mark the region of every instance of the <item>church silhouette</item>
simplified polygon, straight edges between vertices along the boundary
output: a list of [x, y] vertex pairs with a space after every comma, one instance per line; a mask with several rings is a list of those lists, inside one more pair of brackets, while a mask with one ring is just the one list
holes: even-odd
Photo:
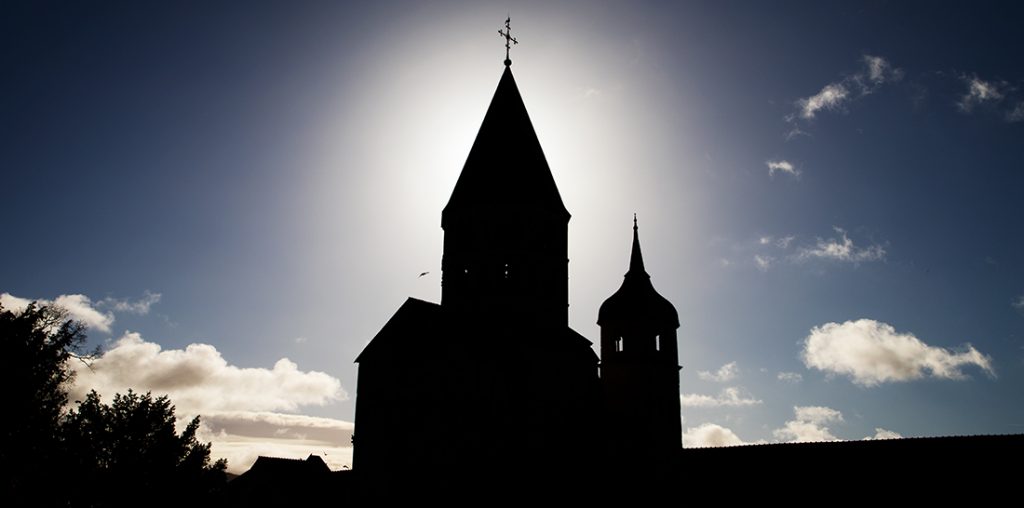
[[[637, 220], [634, 215], [630, 261], [620, 288], [603, 302], [598, 313], [601, 358], [595, 354], [591, 342], [568, 326], [568, 211], [562, 201], [511, 70], [507, 51], [505, 67], [466, 162], [440, 220], [444, 235], [441, 304], [408, 298], [359, 354], [352, 470], [330, 472], [317, 456], [296, 460], [261, 457], [253, 467], [229, 484], [224, 499], [227, 506], [312, 503], [327, 499], [361, 503], [443, 500], [479, 504], [540, 499], [607, 504], [611, 502], [635, 504], [682, 498], [684, 492], [712, 491], [728, 499], [792, 501], [794, 494], [833, 496], [840, 490], [847, 501], [874, 501], [883, 491], [872, 482], [887, 481], [886, 500], [946, 499], [943, 490], [913, 489], [909, 477], [981, 487], [970, 500], [1002, 499], [1016, 482], [1016, 469], [1000, 465], [1017, 459], [1024, 450], [1024, 435], [969, 436], [682, 449], [676, 308], [656, 291], [643, 263]], [[515, 43], [505, 23], [506, 50]]]
[[525, 468], [558, 470], [589, 461], [596, 454], [657, 456], [673, 453], [681, 447], [679, 386], [676, 331], [679, 325], [675, 307], [656, 292], [644, 267], [635, 217], [630, 265], [620, 289], [602, 305], [599, 317], [603, 362], [594, 353], [591, 342], [568, 326], [568, 268], [567, 237], [570, 215], [563, 203], [513, 75], [509, 59], [440, 222], [444, 233], [441, 304], [409, 298], [359, 355], [353, 469], [369, 475], [421, 474], [424, 463], [443, 468], [478, 467], [509, 469]]

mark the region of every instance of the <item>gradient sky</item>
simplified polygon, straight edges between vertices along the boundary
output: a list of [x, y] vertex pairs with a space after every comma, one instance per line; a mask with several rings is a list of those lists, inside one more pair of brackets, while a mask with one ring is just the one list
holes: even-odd
[[1023, 6], [1013, 2], [466, 2], [34, 2], [6, 2], [0, 9], [0, 202], [7, 220], [0, 258], [0, 292], [7, 307], [32, 299], [57, 300], [90, 324], [90, 341], [109, 350], [93, 372], [80, 373], [76, 393], [94, 387], [107, 397], [128, 387], [171, 394], [181, 413], [204, 415], [206, 437], [238, 472], [260, 453], [294, 456], [325, 452], [334, 468], [347, 462], [356, 384], [355, 357], [407, 296], [438, 301], [442, 233], [439, 219], [503, 69], [504, 47], [496, 31], [508, 14], [520, 44], [512, 52], [513, 71], [572, 220], [569, 225], [571, 325], [595, 341], [597, 306], [617, 288], [627, 267], [633, 212], [638, 214], [645, 260], [655, 286], [679, 309], [684, 442], [691, 445], [788, 440], [1024, 432], [1024, 235], [1024, 129]]

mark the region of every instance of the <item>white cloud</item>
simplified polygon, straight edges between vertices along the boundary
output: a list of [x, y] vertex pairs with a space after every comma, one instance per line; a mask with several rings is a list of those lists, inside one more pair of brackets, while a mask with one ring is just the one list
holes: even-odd
[[902, 70], [894, 67], [883, 57], [871, 55], [862, 55], [862, 68], [855, 73], [847, 76], [838, 81], [826, 84], [817, 94], [796, 100], [797, 114], [787, 116], [785, 120], [794, 126], [786, 138], [791, 139], [797, 135], [806, 133], [799, 129], [796, 123], [797, 116], [805, 120], [811, 120], [821, 111], [841, 110], [845, 104], [872, 93], [885, 83], [899, 81], [903, 75]]
[[[785, 422], [782, 427], [772, 430], [773, 442], [804, 442], [841, 441], [834, 433], [829, 426], [845, 422], [842, 413], [835, 409], [823, 406], [794, 406], [794, 419]], [[683, 432], [682, 441], [685, 448], [733, 446], [751, 444], [768, 443], [764, 439], [751, 442], [744, 441], [730, 429], [713, 423], [704, 423], [695, 427], [688, 428]], [[873, 436], [865, 436], [862, 440], [899, 439], [904, 437], [899, 433], [878, 427]]]
[[800, 373], [792, 372], [779, 372], [777, 375], [777, 380], [792, 383], [800, 383], [802, 380], [802, 376]]
[[681, 394], [680, 399], [682, 407], [741, 407], [762, 404], [762, 401], [751, 397], [744, 397], [741, 393], [739, 388], [735, 387], [726, 387], [716, 396], [700, 394]]
[[124, 312], [141, 315], [145, 315], [149, 313], [151, 306], [157, 303], [161, 300], [162, 294], [153, 292], [147, 290], [139, 300], [133, 301], [125, 299], [120, 299], [107, 298], [101, 301], [100, 304], [111, 307], [113, 311], [120, 312]]
[[773, 431], [773, 436], [778, 440], [790, 442], [825, 441], [835, 441], [839, 439], [832, 434], [826, 424], [842, 422], [843, 418], [840, 412], [831, 408], [820, 406], [794, 406], [795, 419], [785, 422], [783, 427]]
[[304, 458], [311, 454], [320, 455], [331, 468], [336, 470], [345, 467], [351, 467], [353, 423], [334, 419], [301, 415], [266, 412], [251, 412], [241, 411], [206, 414], [201, 416], [202, 426], [199, 438], [204, 441], [211, 442], [211, 456], [228, 460], [229, 471], [240, 473], [248, 469], [259, 455], [290, 458]]
[[1002, 84], [993, 82], [984, 81], [975, 76], [969, 78], [965, 76], [963, 78], [967, 85], [968, 89], [957, 104], [959, 109], [963, 112], [970, 113], [975, 106], [987, 102], [997, 102], [1003, 98]]
[[4, 309], [18, 313], [22, 312], [31, 302], [31, 300], [14, 296], [5, 292], [0, 295], [0, 305], [2, 305]]
[[62, 295], [57, 297], [53, 302], [57, 306], [67, 309], [71, 317], [76, 320], [82, 321], [87, 327], [109, 333], [114, 317], [108, 313], [102, 313], [94, 308], [89, 298], [80, 294], [74, 294], [72, 295]]
[[875, 435], [865, 437], [864, 440], [876, 440], [895, 439], [899, 439], [903, 437], [902, 435], [896, 432], [892, 431], [882, 428], [875, 428]]
[[739, 371], [737, 362], [733, 361], [726, 364], [721, 367], [714, 373], [707, 371], [699, 371], [697, 376], [701, 379], [706, 381], [725, 382], [732, 380], [738, 375]]
[[795, 240], [795, 236], [790, 235], [788, 236], [782, 237], [776, 240], [776, 246], [781, 249], [788, 249], [793, 240]]
[[889, 82], [899, 81], [903, 76], [902, 69], [894, 68], [887, 60], [882, 57], [870, 55], [863, 55], [862, 60], [865, 66], [867, 83], [864, 83], [865, 74], [861, 73], [856, 74], [850, 78], [857, 81], [862, 84], [862, 90], [865, 94], [870, 93], [880, 85]]
[[304, 429], [308, 433], [341, 431], [350, 433], [354, 428], [354, 423], [330, 418], [312, 416], [261, 411], [221, 411], [208, 418], [203, 418], [215, 431], [226, 422], [233, 422], [237, 427], [246, 426], [238, 429], [240, 434], [251, 435], [260, 435], [267, 432], [266, 428], [271, 428], [276, 435], [282, 435], [281, 429]]
[[853, 242], [848, 236], [845, 230], [834, 225], [833, 229], [840, 235], [838, 238], [818, 239], [815, 246], [801, 248], [797, 254], [797, 259], [802, 260], [814, 258], [856, 263], [885, 259], [886, 252], [881, 245], [871, 245], [865, 248], [855, 246]]
[[806, 366], [829, 373], [849, 376], [854, 383], [866, 386], [873, 386], [886, 382], [909, 381], [928, 376], [947, 379], [962, 379], [966, 377], [961, 368], [972, 364], [994, 377], [991, 359], [968, 344], [958, 353], [944, 348], [929, 346], [910, 333], [897, 333], [892, 325], [868, 319], [839, 323], [830, 322], [812, 329], [804, 341], [801, 357]]
[[820, 406], [795, 406], [794, 409], [796, 420], [805, 421], [818, 424], [822, 424], [832, 422], [840, 422], [844, 420], [840, 411], [828, 407]]
[[816, 94], [809, 97], [800, 99], [797, 101], [800, 117], [806, 119], [813, 119], [820, 110], [834, 110], [840, 108], [844, 102], [846, 102], [850, 96], [848, 89], [841, 83], [831, 83], [823, 87], [821, 91]]
[[[91, 300], [87, 296], [79, 294], [70, 295], [61, 295], [53, 300], [38, 299], [34, 300], [42, 305], [52, 304], [64, 308], [68, 313], [68, 317], [81, 322], [88, 328], [108, 333], [114, 321], [114, 315], [101, 312], [94, 307]], [[3, 292], [0, 296], [0, 303], [6, 309], [16, 312], [22, 312], [32, 300], [11, 295]]]
[[746, 444], [732, 430], [712, 423], [705, 423], [695, 427], [687, 428], [682, 437], [683, 446], [688, 448], [734, 446]]
[[773, 177], [776, 172], [784, 173], [797, 178], [800, 174], [800, 172], [791, 162], [784, 160], [767, 160], [766, 164], [769, 170], [769, 176]]
[[162, 350], [159, 344], [145, 341], [138, 333], [128, 332], [88, 367], [74, 363], [77, 374], [73, 395], [80, 397], [92, 388], [106, 397], [131, 388], [137, 391], [168, 394], [179, 408], [192, 413], [239, 410], [258, 411], [293, 410], [304, 405], [321, 405], [348, 398], [339, 380], [321, 372], [305, 372], [298, 370], [297, 365], [286, 358], [279, 359], [272, 368], [242, 368], [228, 364], [213, 345], [192, 344], [183, 349]]
[[773, 258], [769, 256], [765, 256], [759, 254], [754, 256], [755, 264], [760, 271], [765, 272], [770, 268]]
[[285, 358], [278, 360], [272, 368], [246, 368], [230, 365], [212, 345], [192, 344], [183, 349], [163, 350], [158, 344], [146, 341], [137, 333], [128, 332], [110, 349], [88, 366], [75, 362], [70, 364], [76, 372], [75, 382], [71, 390], [71, 400], [79, 400], [93, 388], [109, 401], [115, 393], [125, 393], [128, 389], [170, 396], [180, 422], [200, 414], [203, 424], [202, 440], [212, 441], [213, 456], [228, 458], [231, 472], [245, 471], [259, 455], [303, 458], [311, 453], [328, 455], [325, 459], [332, 468], [337, 468], [350, 463], [352, 423], [332, 419], [281, 413], [277, 411], [295, 411], [304, 406], [321, 406], [348, 398], [338, 379], [321, 372], [299, 370], [296, 364]]

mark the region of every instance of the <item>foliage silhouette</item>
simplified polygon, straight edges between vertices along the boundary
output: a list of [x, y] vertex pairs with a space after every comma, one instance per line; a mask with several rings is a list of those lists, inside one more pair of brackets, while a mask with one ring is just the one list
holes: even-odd
[[87, 356], [81, 352], [86, 339], [83, 323], [68, 319], [67, 311], [55, 305], [39, 305], [33, 302], [20, 312], [0, 308], [0, 346], [9, 358], [0, 378], [8, 389], [6, 418], [0, 419], [0, 467], [4, 469], [1, 497], [17, 506], [125, 506], [142, 504], [206, 504], [225, 483], [226, 460], [210, 461], [210, 443], [201, 443], [196, 436], [200, 422], [198, 415], [178, 434], [175, 427], [175, 408], [166, 396], [141, 395], [129, 390], [127, 394], [117, 394], [108, 406], [94, 390], [73, 409], [68, 410], [68, 388], [75, 375], [68, 362], [89, 360], [96, 352]]
[[67, 400], [67, 385], [73, 380], [73, 372], [68, 365], [68, 361], [81, 357], [79, 353], [85, 341], [84, 325], [68, 319], [67, 310], [51, 305], [38, 305], [34, 302], [21, 312], [13, 312], [0, 307], [0, 345], [8, 360], [0, 373], [3, 386], [8, 387], [5, 412], [8, 416], [0, 419], [0, 465], [6, 472], [3, 476], [3, 486], [7, 499], [38, 499], [39, 494], [54, 495], [47, 488], [52, 469], [62, 456], [59, 434], [61, 420]]
[[84, 488], [90, 485], [119, 485], [117, 500], [90, 504], [96, 506], [134, 504], [154, 492], [161, 492], [162, 502], [192, 504], [216, 491], [225, 481], [226, 460], [210, 461], [210, 445], [199, 442], [196, 435], [201, 420], [196, 416], [178, 436], [175, 429], [175, 409], [166, 395], [155, 398], [149, 393], [141, 395], [130, 390], [125, 394], [116, 394], [111, 404], [104, 404], [94, 390], [64, 419], [63, 434], [67, 450]]

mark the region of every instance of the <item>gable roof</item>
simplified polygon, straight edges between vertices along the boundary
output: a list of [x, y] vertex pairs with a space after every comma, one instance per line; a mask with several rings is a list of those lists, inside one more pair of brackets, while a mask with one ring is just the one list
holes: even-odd
[[591, 346], [592, 342], [571, 328], [565, 327], [556, 332], [537, 335], [525, 332], [516, 326], [478, 328], [471, 322], [445, 312], [441, 305], [409, 297], [356, 358], [356, 363], [365, 364], [369, 362], [389, 363], [398, 358], [417, 358], [423, 361], [438, 358], [438, 355], [467, 354], [481, 359], [493, 355], [509, 355], [517, 348], [538, 352], [582, 354], [596, 362], [597, 357]]
[[355, 363], [364, 363], [383, 356], [399, 347], [415, 347], [414, 339], [425, 336], [435, 337], [443, 330], [444, 324], [440, 305], [409, 297], [363, 350], [356, 359]]

